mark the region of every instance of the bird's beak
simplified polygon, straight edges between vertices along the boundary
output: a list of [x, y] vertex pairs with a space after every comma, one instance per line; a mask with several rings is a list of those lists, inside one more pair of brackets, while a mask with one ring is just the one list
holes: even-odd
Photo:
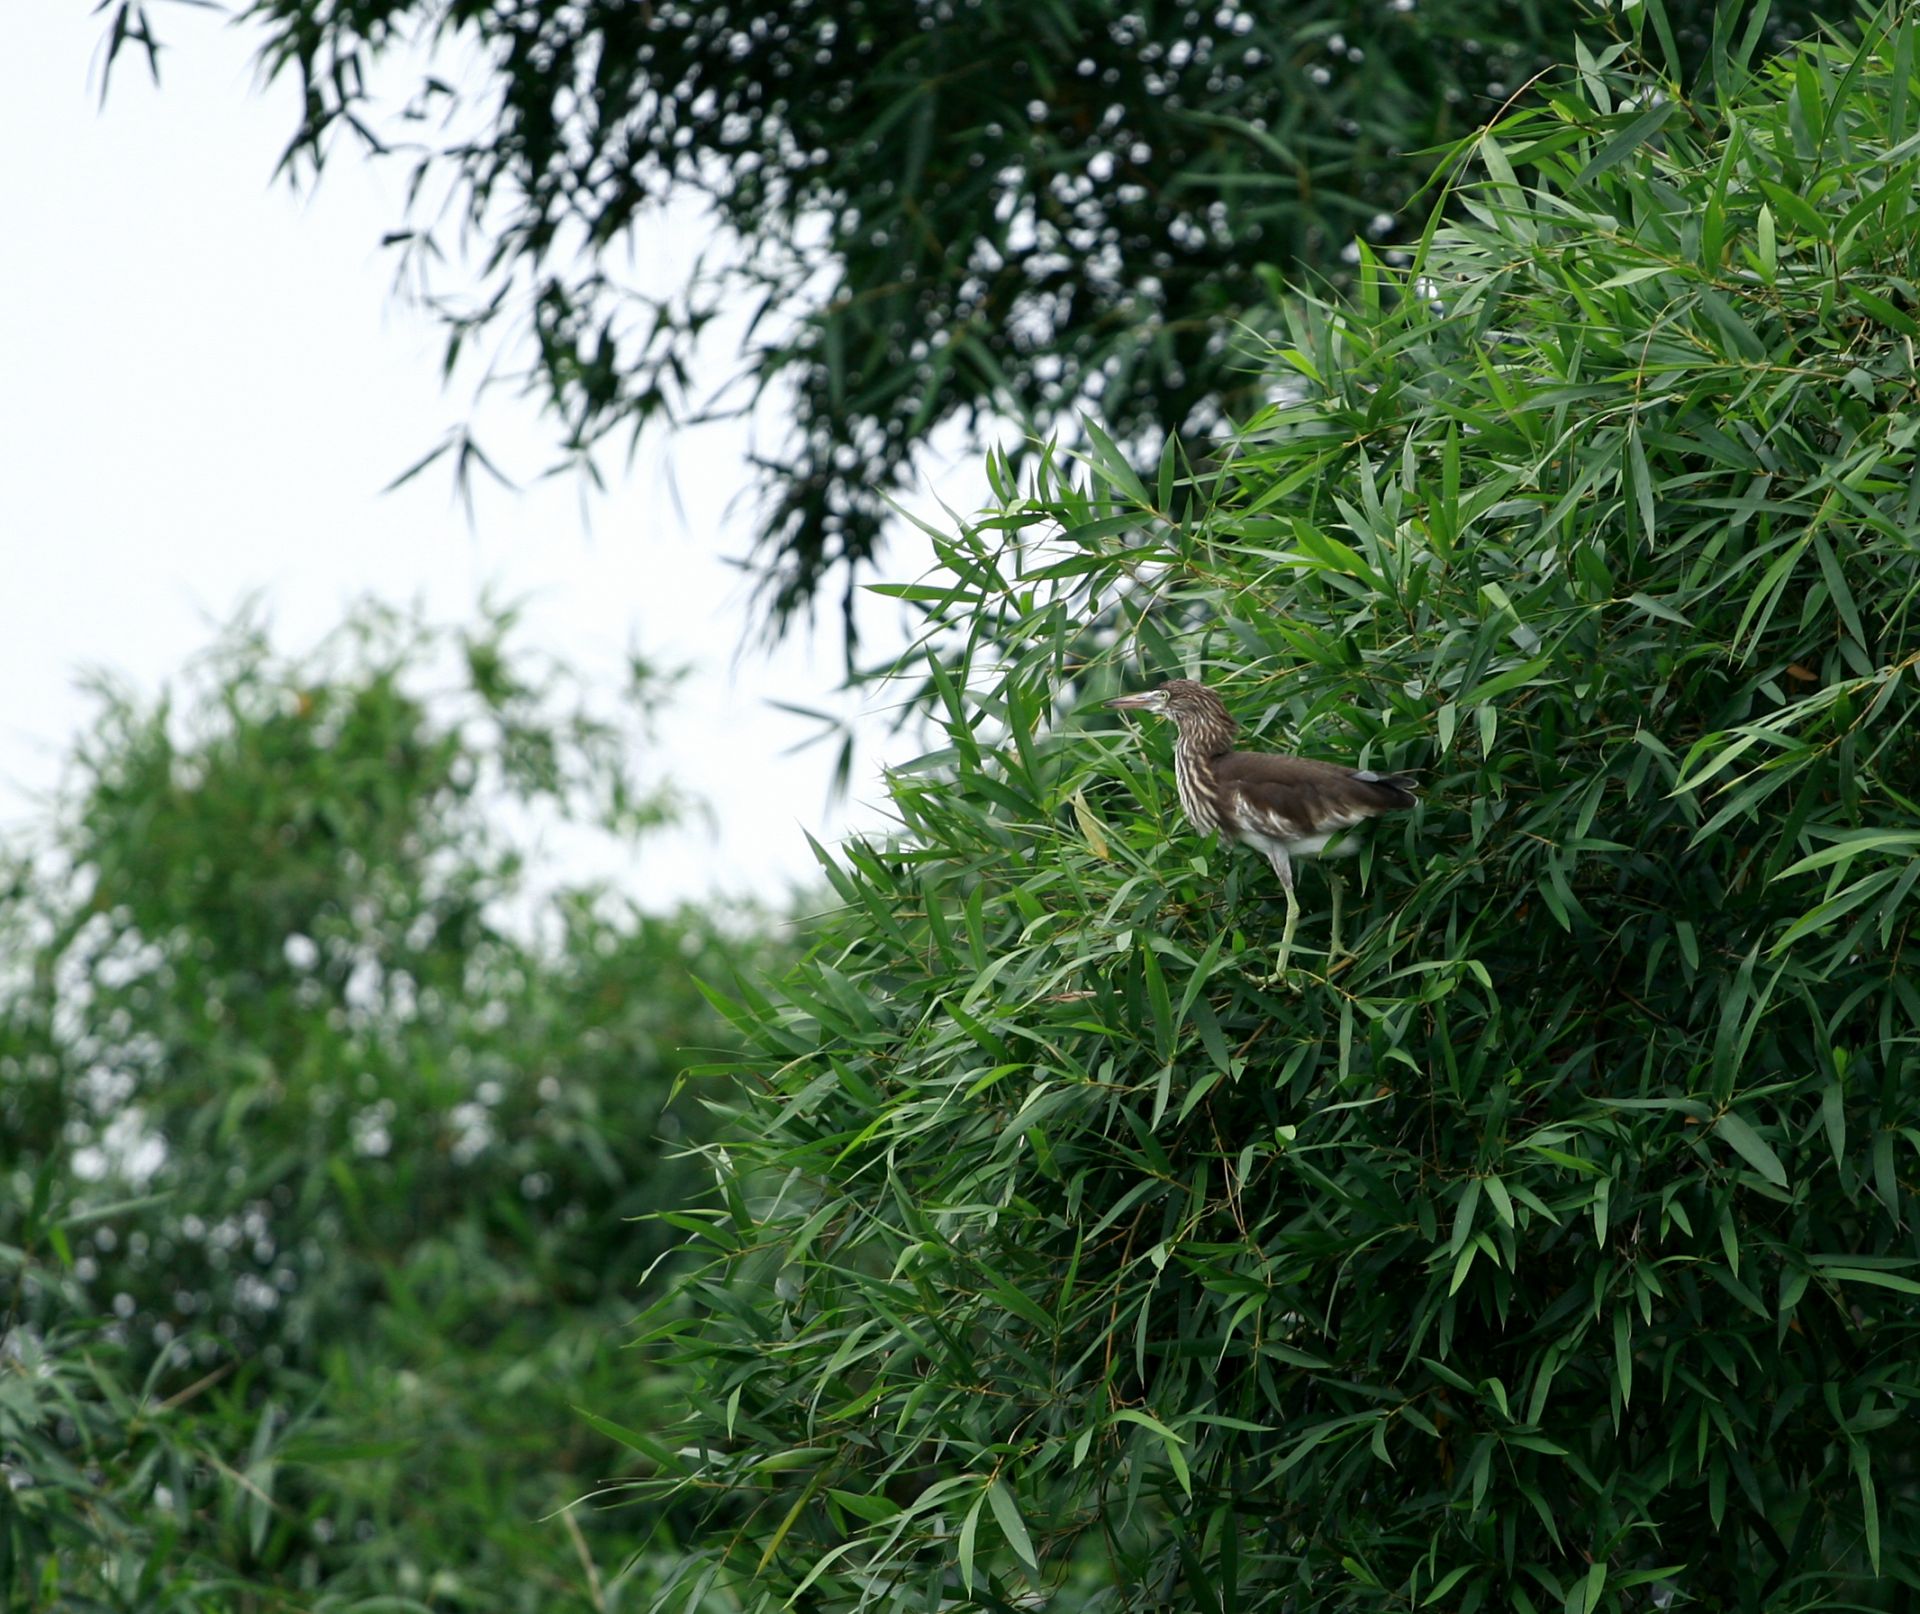
[[1153, 703], [1153, 696], [1151, 692], [1142, 692], [1109, 699], [1103, 703], [1105, 707], [1124, 710], [1149, 709]]

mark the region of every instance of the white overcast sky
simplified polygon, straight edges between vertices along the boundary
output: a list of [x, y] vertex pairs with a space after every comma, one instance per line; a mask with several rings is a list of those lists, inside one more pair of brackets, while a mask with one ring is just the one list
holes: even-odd
[[[172, 39], [158, 91], [130, 51], [100, 106], [101, 19], [81, 0], [38, 0], [13, 16], [0, 72], [0, 455], [0, 830], [30, 822], [90, 708], [74, 678], [98, 666], [153, 692], [251, 598], [263, 599], [283, 648], [316, 641], [362, 596], [422, 606], [435, 621], [471, 621], [482, 594], [529, 599], [526, 642], [560, 653], [612, 687], [628, 649], [693, 669], [663, 723], [662, 771], [714, 806], [719, 829], [647, 843], [634, 855], [630, 885], [652, 906], [714, 890], [778, 898], [815, 868], [801, 829], [832, 839], [850, 817], [826, 812], [829, 748], [780, 757], [810, 729], [768, 707], [767, 697], [828, 706], [840, 659], [836, 640], [795, 637], [772, 657], [743, 644], [750, 589], [726, 560], [747, 550], [746, 429], [718, 426], [653, 443], [582, 519], [578, 482], [533, 480], [551, 460], [552, 439], [528, 402], [491, 405], [483, 442], [524, 478], [521, 493], [482, 493], [472, 526], [437, 470], [389, 495], [380, 490], [467, 412], [467, 392], [442, 388], [437, 329], [395, 301], [379, 236], [399, 221], [401, 176], [344, 153], [312, 196], [294, 196], [271, 172], [293, 121], [289, 85], [261, 90], [248, 33], [191, 8], [158, 8]], [[853, 822], [872, 822], [883, 735], [877, 728], [855, 781]], [[964, 507], [980, 485], [968, 469], [950, 468], [940, 491]]]

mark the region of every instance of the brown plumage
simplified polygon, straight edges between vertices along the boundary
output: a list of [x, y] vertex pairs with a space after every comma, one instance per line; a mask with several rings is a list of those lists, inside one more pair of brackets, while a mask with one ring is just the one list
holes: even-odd
[[1150, 691], [1109, 700], [1108, 707], [1156, 712], [1176, 725], [1175, 776], [1181, 805], [1193, 829], [1257, 849], [1268, 858], [1285, 889], [1289, 911], [1279, 959], [1282, 974], [1298, 915], [1292, 859], [1320, 853], [1336, 833], [1377, 815], [1415, 805], [1411, 775], [1383, 774], [1307, 758], [1232, 750], [1237, 725], [1216, 693], [1196, 681], [1175, 678]]

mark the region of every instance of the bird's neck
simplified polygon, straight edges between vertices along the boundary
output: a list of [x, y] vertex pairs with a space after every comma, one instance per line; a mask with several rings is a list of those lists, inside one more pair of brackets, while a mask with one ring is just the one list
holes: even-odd
[[1188, 757], [1202, 764], [1210, 764], [1211, 760], [1230, 751], [1235, 730], [1231, 721], [1215, 724], [1190, 724], [1177, 731], [1176, 755]]
[[1192, 827], [1203, 834], [1219, 830], [1221, 812], [1213, 759], [1229, 748], [1231, 738], [1217, 741], [1212, 735], [1183, 733], [1176, 740], [1174, 756], [1176, 783], [1181, 806]]

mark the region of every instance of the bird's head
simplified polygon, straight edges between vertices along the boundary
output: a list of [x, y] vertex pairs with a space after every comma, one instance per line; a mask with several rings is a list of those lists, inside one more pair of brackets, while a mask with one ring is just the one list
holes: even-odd
[[1108, 700], [1103, 704], [1114, 709], [1147, 711], [1173, 720], [1183, 727], [1190, 725], [1217, 727], [1225, 723], [1230, 733], [1233, 725], [1217, 693], [1197, 681], [1186, 679], [1171, 679], [1153, 689]]

